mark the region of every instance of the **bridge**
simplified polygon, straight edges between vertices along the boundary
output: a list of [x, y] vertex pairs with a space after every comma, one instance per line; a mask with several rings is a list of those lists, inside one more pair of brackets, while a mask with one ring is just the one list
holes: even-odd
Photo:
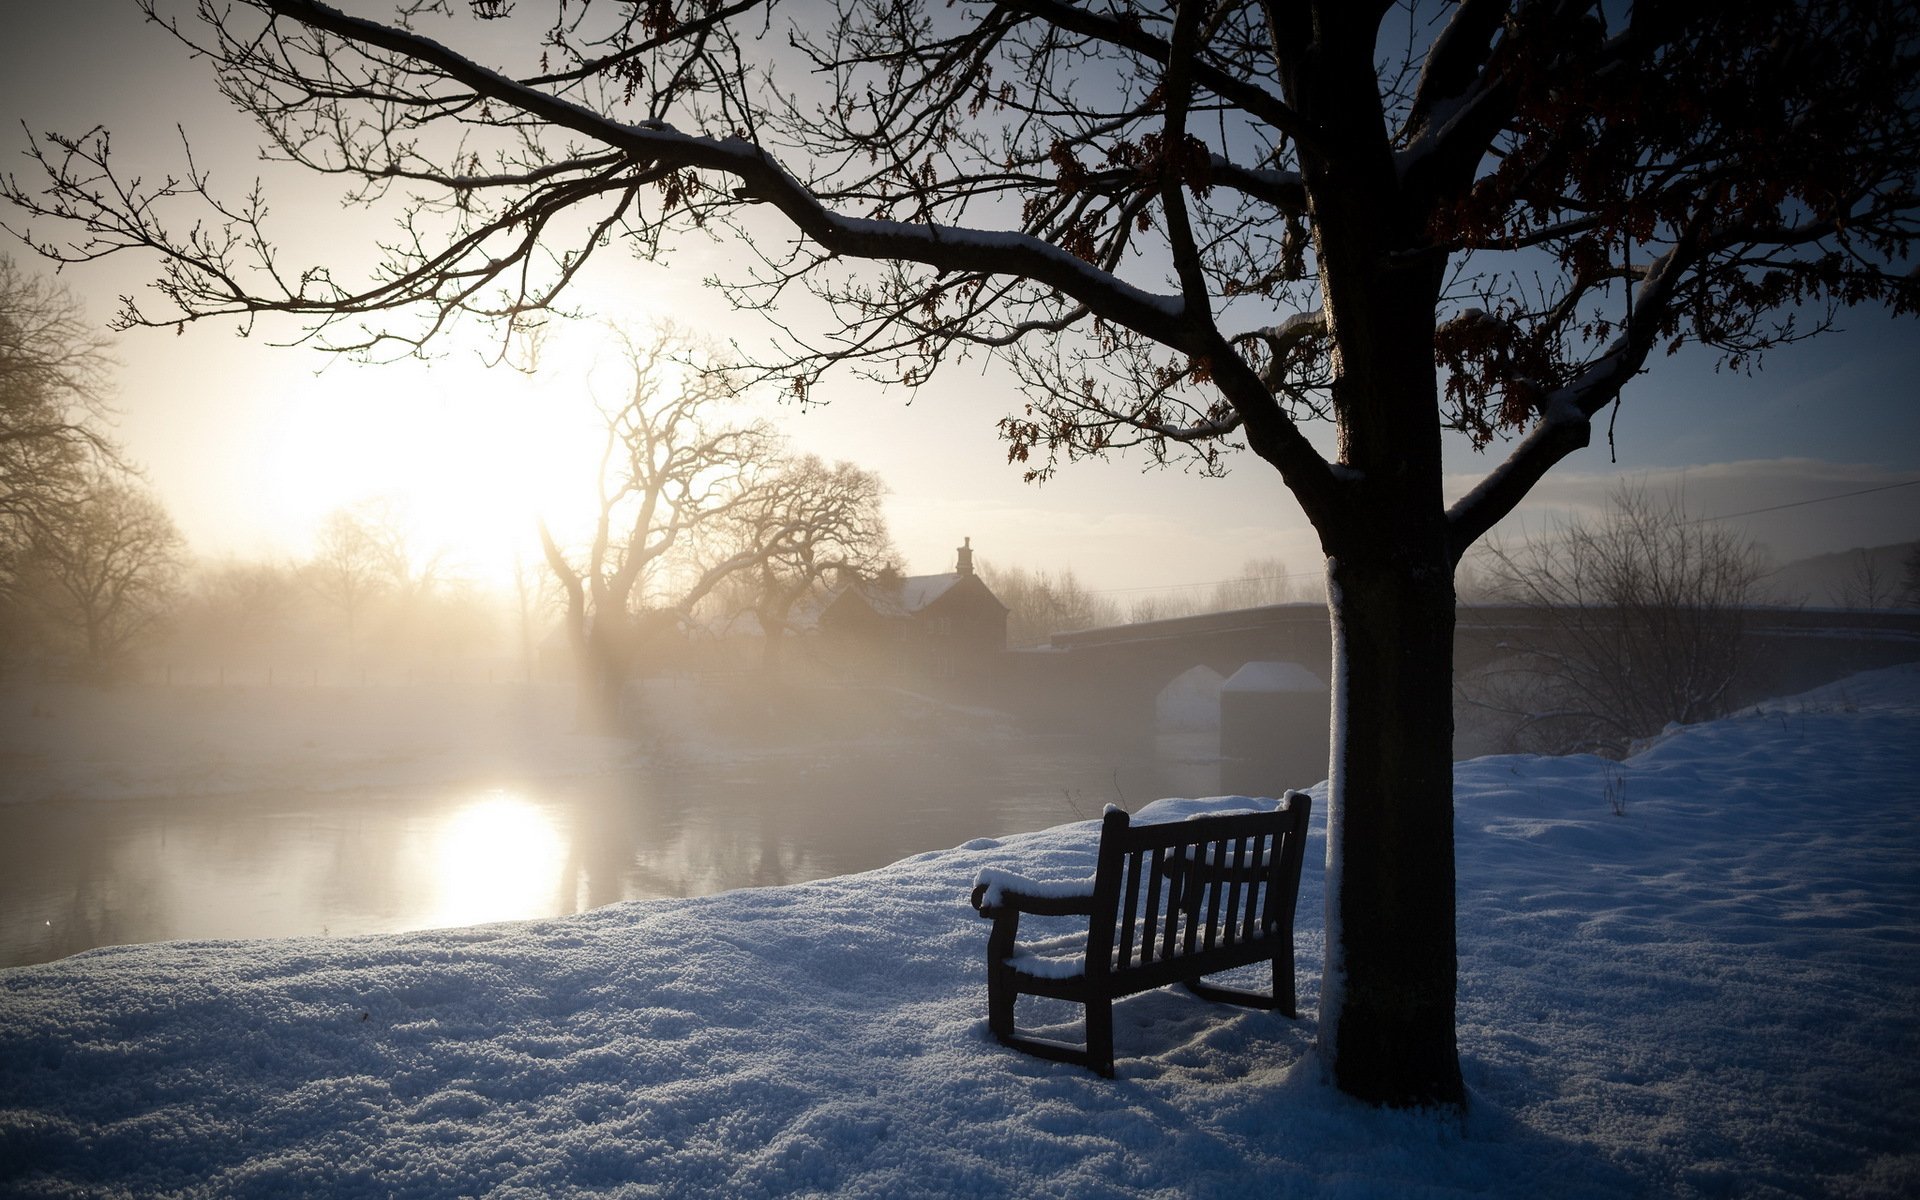
[[[1249, 662], [1295, 662], [1326, 682], [1331, 656], [1330, 618], [1323, 603], [1294, 603], [1055, 634], [1047, 647], [1008, 653], [1008, 671], [1001, 677], [1010, 707], [1077, 727], [1144, 735], [1156, 728], [1156, 704], [1170, 683], [1199, 666], [1226, 680]], [[1862, 670], [1920, 660], [1920, 610], [1752, 609], [1748, 634], [1754, 644], [1749, 666], [1735, 684], [1736, 704], [1802, 691]], [[1524, 606], [1464, 605], [1457, 611], [1456, 669], [1469, 672], [1506, 652], [1503, 648], [1521, 635], [1548, 633], [1536, 610]], [[1462, 747], [1472, 754], [1491, 747]]]

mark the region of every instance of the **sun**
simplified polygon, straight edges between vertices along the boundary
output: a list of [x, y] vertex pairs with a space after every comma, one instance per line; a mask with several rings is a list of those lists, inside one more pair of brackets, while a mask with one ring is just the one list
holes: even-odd
[[[504, 593], [543, 568], [537, 522], [544, 520], [564, 546], [587, 537], [599, 507], [599, 473], [608, 427], [602, 407], [617, 408], [633, 384], [622, 340], [606, 322], [554, 322], [533, 373], [487, 363], [478, 346], [455, 347], [431, 362], [406, 361], [370, 366], [342, 363], [302, 380], [274, 401], [266, 487], [251, 501], [261, 508], [256, 518], [297, 561], [312, 552], [314, 535], [331, 512], [373, 502], [384, 519], [396, 522], [416, 571], [432, 562], [438, 575]], [[715, 421], [740, 421], [769, 415], [756, 394], [710, 412]], [[641, 314], [620, 324], [642, 343], [660, 325]]]

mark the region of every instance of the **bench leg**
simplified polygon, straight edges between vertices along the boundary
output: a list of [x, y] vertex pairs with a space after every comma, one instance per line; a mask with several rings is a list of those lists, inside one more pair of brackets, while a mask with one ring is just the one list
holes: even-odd
[[1211, 1001], [1278, 1011], [1290, 1019], [1298, 1019], [1292, 952], [1289, 948], [1276, 955], [1271, 961], [1272, 984], [1269, 995], [1208, 984], [1201, 976], [1180, 981], [1183, 987], [1195, 995]]
[[1275, 956], [1272, 964], [1273, 974], [1272, 993], [1276, 1008], [1290, 1019], [1298, 1019], [1293, 948], [1289, 939], [1283, 952]]
[[1105, 998], [1089, 998], [1085, 1005], [1086, 1012], [1085, 1021], [1087, 1065], [1101, 1075], [1110, 1078], [1114, 1077], [1112, 1000]]
[[1014, 1035], [1014, 1004], [1016, 995], [998, 964], [990, 960], [988, 966], [988, 1011], [990, 1032], [997, 1038], [1003, 1040]]
[[1019, 919], [1018, 912], [1008, 912], [995, 917], [987, 946], [987, 964], [989, 1027], [995, 1037], [1004, 1041], [1014, 1034], [1014, 1007], [1016, 992], [1005, 964], [1014, 951]]

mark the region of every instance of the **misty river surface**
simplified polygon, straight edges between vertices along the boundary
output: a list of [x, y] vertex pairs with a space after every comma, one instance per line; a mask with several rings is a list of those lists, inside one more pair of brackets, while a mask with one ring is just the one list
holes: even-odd
[[1211, 737], [1167, 734], [1126, 743], [1021, 733], [984, 746], [923, 740], [503, 785], [30, 803], [0, 806], [0, 967], [44, 961], [98, 946], [182, 939], [356, 935], [562, 915], [624, 900], [708, 894], [739, 887], [778, 885], [875, 868], [921, 852], [1097, 816], [1108, 801], [1134, 808], [1159, 796], [1209, 794], [1218, 778]]

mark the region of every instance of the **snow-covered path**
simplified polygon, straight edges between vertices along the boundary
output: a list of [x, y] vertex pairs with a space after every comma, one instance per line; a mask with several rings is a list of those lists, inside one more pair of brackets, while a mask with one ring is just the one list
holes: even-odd
[[[1300, 933], [1301, 1020], [1214, 1006], [1168, 989], [1117, 1006], [1118, 1081], [1016, 1055], [985, 1037], [984, 928], [963, 900], [975, 870], [992, 863], [1043, 877], [1088, 871], [1091, 822], [917, 856], [878, 871], [787, 887], [615, 906], [560, 920], [381, 937], [126, 947], [0, 973], [0, 1193], [13, 1195], [722, 1196], [1911, 1196], [1920, 1188], [1920, 763], [1920, 672], [1903, 667], [1668, 737], [1631, 760], [1491, 758], [1458, 769], [1462, 1053], [1476, 1107], [1463, 1130], [1431, 1116], [1360, 1110], [1323, 1087], [1312, 1051], [1320, 958], [1318, 846], [1310, 847]], [[1161, 801], [1147, 815], [1169, 818], [1234, 801]]]

